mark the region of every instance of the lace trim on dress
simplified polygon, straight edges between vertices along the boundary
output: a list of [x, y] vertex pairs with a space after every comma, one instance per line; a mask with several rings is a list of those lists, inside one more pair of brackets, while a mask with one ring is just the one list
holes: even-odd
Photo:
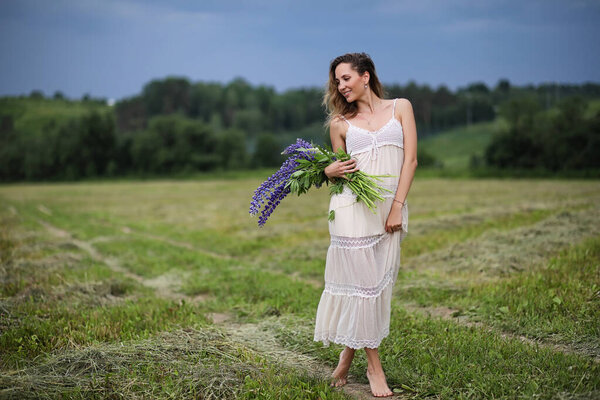
[[374, 246], [378, 243], [384, 238], [385, 234], [376, 235], [363, 237], [350, 237], [331, 235], [331, 247], [337, 247], [347, 249], [360, 249]]
[[379, 338], [372, 340], [357, 340], [349, 337], [338, 335], [331, 337], [325, 333], [318, 335], [314, 335], [314, 341], [322, 341], [324, 347], [328, 347], [331, 342], [349, 347], [354, 349], [369, 348], [378, 348], [381, 342], [385, 337], [389, 335], [389, 328], [385, 328], [379, 337]]
[[362, 287], [357, 285], [326, 282], [323, 291], [332, 295], [358, 296], [365, 298], [371, 298], [379, 296], [386, 286], [392, 282], [393, 269], [389, 269], [386, 273], [378, 285], [373, 287]]

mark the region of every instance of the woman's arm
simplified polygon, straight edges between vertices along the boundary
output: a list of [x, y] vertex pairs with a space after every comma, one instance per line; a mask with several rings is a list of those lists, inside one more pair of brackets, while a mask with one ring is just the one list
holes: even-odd
[[401, 225], [402, 219], [401, 209], [405, 201], [412, 183], [417, 165], [417, 137], [416, 126], [413, 109], [409, 100], [401, 98], [397, 103], [398, 105], [396, 115], [399, 115], [403, 130], [404, 144], [404, 158], [403, 165], [395, 197], [394, 201], [386, 222], [385, 230], [390, 233], [394, 231], [391, 227]]
[[[324, 171], [328, 178], [343, 178], [348, 179], [345, 174], [358, 171], [356, 160], [352, 159], [343, 162], [338, 160], [326, 167]], [[340, 147], [346, 152], [345, 137], [347, 130], [345, 122], [340, 119], [342, 118], [335, 118], [330, 125], [330, 136], [333, 152], [337, 151]]]

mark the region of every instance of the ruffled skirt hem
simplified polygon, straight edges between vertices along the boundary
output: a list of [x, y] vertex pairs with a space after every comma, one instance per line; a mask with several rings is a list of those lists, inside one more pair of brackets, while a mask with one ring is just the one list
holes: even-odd
[[330, 342], [347, 346], [354, 349], [366, 348], [378, 348], [381, 342], [389, 333], [391, 306], [391, 300], [394, 279], [388, 282], [379, 295], [371, 297], [357, 296], [342, 294], [334, 294], [324, 291], [318, 306], [315, 326], [314, 341], [321, 341], [326, 348]]
[[314, 335], [314, 341], [318, 342], [322, 342], [324, 347], [329, 347], [330, 343], [332, 343], [346, 346], [356, 350], [364, 348], [375, 349], [379, 347], [383, 339], [389, 335], [389, 328], [384, 330], [380, 336], [376, 339], [371, 339], [357, 340], [352, 338], [341, 336], [331, 335], [327, 332], [322, 332]]

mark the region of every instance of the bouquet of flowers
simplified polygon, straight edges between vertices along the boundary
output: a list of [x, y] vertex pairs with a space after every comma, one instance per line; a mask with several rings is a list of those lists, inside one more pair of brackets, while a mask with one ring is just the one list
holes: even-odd
[[[291, 193], [301, 194], [305, 193], [313, 186], [320, 188], [324, 183], [329, 184], [328, 178], [323, 171], [328, 165], [337, 160], [345, 161], [350, 159], [350, 155], [340, 148], [337, 152], [307, 142], [298, 138], [296, 142], [288, 147], [281, 153], [289, 155], [277, 172], [270, 177], [257, 188], [253, 195], [249, 211], [251, 215], [259, 214], [258, 225], [263, 226], [276, 207], [280, 204], [281, 200]], [[346, 174], [349, 179], [335, 179], [330, 188], [330, 194], [341, 194], [346, 184], [357, 197], [357, 201], [362, 201], [374, 213], [376, 206], [375, 201], [383, 199], [381, 192], [392, 192], [376, 184], [381, 178], [389, 175], [372, 175], [359, 171]], [[329, 214], [329, 221], [335, 220], [335, 213], [333, 209]]]

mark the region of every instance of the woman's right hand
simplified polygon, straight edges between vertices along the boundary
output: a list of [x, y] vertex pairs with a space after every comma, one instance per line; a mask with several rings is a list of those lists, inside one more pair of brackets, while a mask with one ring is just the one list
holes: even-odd
[[332, 163], [325, 168], [324, 171], [328, 178], [340, 178], [349, 179], [345, 174], [352, 173], [358, 171], [357, 163], [355, 159], [349, 159], [351, 160], [343, 161], [337, 160]]

